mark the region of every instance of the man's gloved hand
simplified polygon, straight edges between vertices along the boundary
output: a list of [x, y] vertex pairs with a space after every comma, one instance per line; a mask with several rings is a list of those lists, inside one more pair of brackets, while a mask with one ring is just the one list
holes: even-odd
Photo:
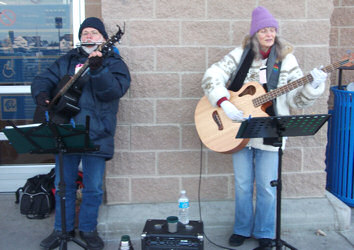
[[40, 92], [36, 97], [37, 106], [38, 105], [43, 106], [47, 106], [49, 103], [49, 96], [47, 92]]
[[235, 105], [234, 105], [229, 101], [223, 101], [220, 105], [220, 106], [228, 117], [232, 120], [234, 121], [238, 121], [240, 122], [244, 120], [245, 119], [243, 116], [243, 112], [237, 109]]
[[327, 73], [319, 69], [315, 68], [310, 72], [313, 78], [313, 81], [311, 83], [312, 87], [316, 89], [321, 83], [325, 82], [325, 81], [327, 77]]
[[89, 58], [89, 66], [90, 70], [94, 71], [95, 70], [96, 70], [102, 66], [103, 58], [104, 57], [94, 56]]

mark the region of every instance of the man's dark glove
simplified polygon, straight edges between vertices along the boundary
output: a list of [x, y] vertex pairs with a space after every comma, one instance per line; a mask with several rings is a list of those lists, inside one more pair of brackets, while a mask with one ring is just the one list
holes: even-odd
[[96, 70], [102, 66], [103, 58], [104, 57], [93, 56], [95, 57], [90, 57], [89, 60], [89, 64], [90, 70], [94, 71], [95, 70]]
[[45, 102], [48, 100], [49, 100], [49, 96], [47, 92], [40, 92], [36, 97], [36, 101], [38, 105], [45, 106], [49, 105], [48, 104], [48, 103]]

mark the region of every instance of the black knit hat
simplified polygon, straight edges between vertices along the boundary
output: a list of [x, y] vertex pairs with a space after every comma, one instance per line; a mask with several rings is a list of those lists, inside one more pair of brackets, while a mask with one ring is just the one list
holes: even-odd
[[108, 36], [106, 32], [105, 27], [103, 23], [99, 18], [94, 17], [90, 17], [86, 19], [85, 19], [81, 25], [79, 31], [79, 39], [81, 39], [81, 34], [83, 30], [84, 29], [88, 27], [94, 28], [98, 30], [107, 41], [108, 37]]

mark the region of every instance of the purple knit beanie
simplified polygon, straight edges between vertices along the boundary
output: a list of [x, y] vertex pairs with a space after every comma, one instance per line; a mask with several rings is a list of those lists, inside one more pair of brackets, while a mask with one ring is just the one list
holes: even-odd
[[251, 23], [250, 36], [252, 36], [261, 29], [268, 27], [275, 27], [278, 31], [278, 23], [277, 21], [272, 15], [265, 7], [260, 6], [256, 8], [255, 8], [252, 13], [252, 19]]

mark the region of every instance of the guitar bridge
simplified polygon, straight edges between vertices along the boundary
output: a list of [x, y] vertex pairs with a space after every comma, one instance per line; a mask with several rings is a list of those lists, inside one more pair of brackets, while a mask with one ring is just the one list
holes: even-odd
[[213, 119], [217, 125], [218, 126], [218, 130], [223, 130], [223, 125], [219, 115], [216, 109], [212, 114]]

